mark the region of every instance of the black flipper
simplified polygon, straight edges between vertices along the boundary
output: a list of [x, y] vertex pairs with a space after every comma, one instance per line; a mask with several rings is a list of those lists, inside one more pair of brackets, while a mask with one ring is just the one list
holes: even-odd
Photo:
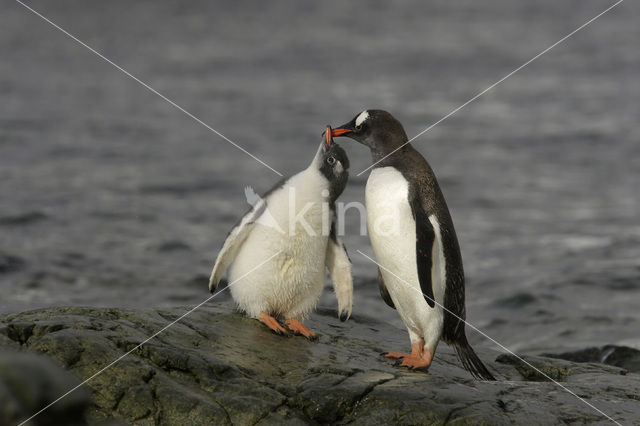
[[418, 276], [422, 292], [425, 296], [425, 299], [430, 307], [435, 308], [435, 302], [432, 281], [432, 255], [435, 238], [435, 232], [426, 212], [424, 210], [418, 197], [412, 197], [410, 203], [416, 226], [416, 249]]
[[378, 268], [378, 281], [380, 294], [382, 298], [388, 306], [394, 309], [396, 309], [393, 301], [385, 285], [384, 280], [381, 273], [380, 268]]

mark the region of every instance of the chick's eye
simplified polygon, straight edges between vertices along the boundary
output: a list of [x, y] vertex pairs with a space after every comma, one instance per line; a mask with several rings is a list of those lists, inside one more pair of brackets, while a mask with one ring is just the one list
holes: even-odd
[[336, 161], [336, 159], [332, 156], [330, 157], [328, 157], [327, 160], [326, 160], [329, 165], [333, 165]]

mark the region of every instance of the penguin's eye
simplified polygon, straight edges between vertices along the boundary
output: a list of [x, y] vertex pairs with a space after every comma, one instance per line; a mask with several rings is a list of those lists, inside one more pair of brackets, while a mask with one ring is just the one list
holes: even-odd
[[326, 159], [328, 160], [326, 160], [329, 165], [331, 165], [335, 164], [336, 160], [335, 157], [331, 156]]
[[358, 124], [360, 125], [356, 125], [355, 128], [356, 131], [360, 131], [362, 127], [362, 124]]

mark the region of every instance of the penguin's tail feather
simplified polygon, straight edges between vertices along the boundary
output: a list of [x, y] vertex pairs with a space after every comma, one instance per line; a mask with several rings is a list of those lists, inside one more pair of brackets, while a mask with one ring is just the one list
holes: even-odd
[[461, 362], [466, 370], [468, 370], [475, 378], [483, 380], [493, 381], [497, 380], [489, 371], [476, 354], [468, 342], [464, 334], [458, 342], [454, 342], [453, 345]]

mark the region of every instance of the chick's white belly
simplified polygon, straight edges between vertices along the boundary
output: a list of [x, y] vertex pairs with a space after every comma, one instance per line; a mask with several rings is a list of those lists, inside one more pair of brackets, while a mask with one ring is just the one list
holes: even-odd
[[[322, 292], [324, 281], [324, 265], [327, 237], [322, 235], [310, 236], [304, 231], [293, 236], [283, 235], [271, 228], [257, 224], [242, 246], [230, 269], [229, 280], [231, 293], [238, 306], [250, 316], [257, 317], [262, 311], [277, 316], [298, 317], [303, 318], [313, 310]], [[273, 256], [273, 258], [257, 268], [256, 267]]]

